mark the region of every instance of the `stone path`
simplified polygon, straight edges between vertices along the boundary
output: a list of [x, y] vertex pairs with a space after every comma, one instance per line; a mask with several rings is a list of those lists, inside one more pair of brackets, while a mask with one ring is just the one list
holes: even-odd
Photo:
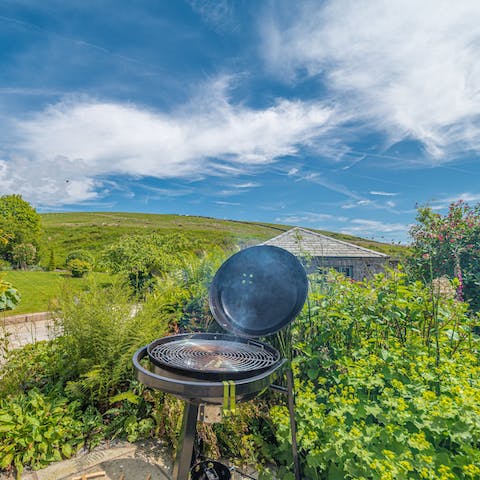
[[53, 324], [51, 320], [41, 320], [39, 321], [8, 324], [0, 328], [0, 336], [8, 336], [8, 345], [11, 349], [23, 346], [29, 343], [33, 343], [37, 341], [46, 340], [50, 339], [54, 337]]
[[[21, 477], [22, 480], [69, 480], [95, 473], [105, 473], [97, 478], [101, 480], [171, 480], [172, 461], [169, 453], [163, 442], [156, 440], [150, 440], [133, 444], [126, 442], [118, 442], [112, 446], [105, 444], [98, 447], [88, 453], [84, 452], [71, 459], [54, 463], [43, 469], [36, 471], [24, 472]], [[0, 473], [0, 480], [13, 480], [13, 477]]]

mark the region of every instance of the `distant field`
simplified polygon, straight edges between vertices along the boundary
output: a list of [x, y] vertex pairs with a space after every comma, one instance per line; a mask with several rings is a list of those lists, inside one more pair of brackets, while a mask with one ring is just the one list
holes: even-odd
[[[0, 315], [5, 316], [46, 311], [48, 311], [52, 300], [57, 296], [60, 289], [64, 286], [70, 289], [81, 289], [86, 283], [86, 278], [71, 278], [68, 273], [56, 272], [28, 271], [8, 271], [2, 273], [2, 278], [13, 284], [21, 294], [21, 302], [14, 310], [3, 312]], [[111, 281], [112, 277], [104, 273], [91, 273], [99, 282], [106, 283]]]
[[[44, 246], [42, 250], [42, 264], [47, 265], [50, 249], [54, 249], [57, 265], [62, 265], [67, 254], [73, 250], [81, 248], [88, 250], [95, 255], [99, 253], [106, 247], [125, 235], [158, 233], [182, 233], [192, 238], [201, 239], [215, 245], [228, 247], [252, 245], [273, 237], [293, 227], [286, 225], [224, 220], [207, 217], [159, 214], [92, 212], [76, 212], [72, 213], [57, 213], [41, 214], [44, 233]], [[376, 242], [333, 232], [318, 231], [322, 233], [394, 256], [400, 255], [406, 248]]]

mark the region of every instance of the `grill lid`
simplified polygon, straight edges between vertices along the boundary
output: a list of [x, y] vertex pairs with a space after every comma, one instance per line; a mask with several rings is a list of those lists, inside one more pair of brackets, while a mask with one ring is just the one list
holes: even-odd
[[210, 308], [217, 322], [228, 331], [244, 337], [257, 337], [271, 335], [289, 324], [298, 314], [302, 308], [306, 299], [308, 284], [306, 273], [299, 260], [291, 253], [278, 247], [263, 245], [248, 248], [236, 253], [224, 262], [217, 272], [211, 285], [209, 298]]

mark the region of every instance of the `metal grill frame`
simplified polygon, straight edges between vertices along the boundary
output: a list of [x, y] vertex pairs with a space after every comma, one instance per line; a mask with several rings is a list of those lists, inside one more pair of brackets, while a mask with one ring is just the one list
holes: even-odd
[[[215, 333], [194, 333], [169, 336], [158, 339], [147, 346], [147, 350], [150, 361], [158, 367], [179, 374], [203, 380], [233, 380], [252, 377], [276, 367], [281, 360], [279, 352], [269, 345], [258, 341], [238, 337], [231, 335]], [[206, 355], [215, 358], [238, 361], [237, 368], [214, 367], [210, 368], [194, 368], [185, 363], [182, 366], [182, 358], [163, 356], [158, 355], [162, 350], [167, 351], [170, 344], [174, 354], [177, 350], [176, 347], [189, 344], [190, 342], [192, 355], [190, 358], [194, 360], [201, 356], [202, 346], [208, 346], [217, 351], [217, 355], [207, 351]], [[218, 347], [223, 343], [228, 343], [224, 357]], [[239, 355], [232, 353], [238, 345]], [[195, 349], [195, 343], [198, 343], [198, 350]]]

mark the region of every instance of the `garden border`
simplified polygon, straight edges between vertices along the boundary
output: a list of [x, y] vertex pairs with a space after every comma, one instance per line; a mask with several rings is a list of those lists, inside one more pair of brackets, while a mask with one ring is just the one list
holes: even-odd
[[52, 319], [52, 312], [38, 312], [36, 313], [26, 313], [12, 316], [0, 317], [0, 323], [4, 325], [11, 325], [23, 323], [34, 323], [39, 321], [50, 320]]

